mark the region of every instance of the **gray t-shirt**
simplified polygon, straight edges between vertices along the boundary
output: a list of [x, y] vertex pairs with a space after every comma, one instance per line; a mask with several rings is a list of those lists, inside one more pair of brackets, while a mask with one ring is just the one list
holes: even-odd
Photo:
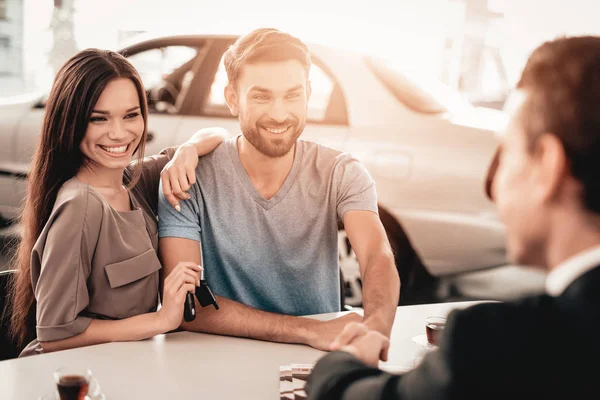
[[269, 200], [264, 199], [253, 185], [240, 160], [237, 148], [237, 138], [230, 138], [211, 153], [200, 158], [196, 173], [197, 183], [188, 191], [192, 198], [181, 202], [181, 213], [174, 210], [159, 189], [159, 237], [172, 237], [185, 238], [201, 242], [205, 278], [214, 293], [261, 310], [291, 315], [305, 315], [340, 311], [340, 287], [338, 259], [338, 221], [349, 210], [367, 210], [377, 213], [377, 197], [374, 182], [363, 165], [350, 155], [310, 141], [298, 140], [293, 164], [289, 174], [279, 191]]

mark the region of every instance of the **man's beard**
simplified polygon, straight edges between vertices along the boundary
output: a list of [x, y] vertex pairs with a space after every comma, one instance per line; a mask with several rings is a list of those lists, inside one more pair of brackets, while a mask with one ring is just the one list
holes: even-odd
[[261, 135], [259, 126], [260, 122], [253, 124], [243, 124], [241, 114], [240, 117], [241, 129], [244, 136], [248, 142], [262, 154], [268, 157], [275, 158], [279, 158], [284, 156], [289, 153], [304, 130], [306, 120], [300, 121], [296, 119], [292, 120], [287, 120], [283, 123], [279, 124], [269, 124], [268, 126], [272, 128], [277, 129], [290, 126], [291, 132], [282, 133], [280, 138], [268, 139]]

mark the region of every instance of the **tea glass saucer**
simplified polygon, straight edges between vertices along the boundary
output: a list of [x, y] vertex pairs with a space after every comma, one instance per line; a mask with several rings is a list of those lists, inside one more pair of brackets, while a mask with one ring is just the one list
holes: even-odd
[[426, 334], [419, 334], [421, 335], [417, 335], [412, 338], [413, 342], [421, 346], [422, 347], [429, 349], [434, 349], [438, 347], [435, 345], [430, 344], [427, 340]]
[[[60, 400], [59, 394], [58, 394], [56, 390], [53, 391], [48, 393], [38, 398], [38, 400]], [[92, 397], [88, 395], [86, 395], [85, 400], [106, 400], [106, 396], [102, 393]]]

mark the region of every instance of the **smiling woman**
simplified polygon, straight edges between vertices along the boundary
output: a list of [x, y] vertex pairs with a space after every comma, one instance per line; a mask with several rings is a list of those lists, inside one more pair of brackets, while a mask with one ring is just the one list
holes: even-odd
[[93, 175], [105, 173], [107, 177], [112, 174], [116, 182], [117, 188], [121, 185], [123, 169], [129, 164], [145, 132], [145, 124], [139, 103], [136, 87], [130, 79], [124, 78], [117, 78], [108, 83], [99, 98], [91, 114], [85, 135], [80, 146], [81, 151], [85, 157], [84, 167], [77, 173], [80, 179]]
[[[159, 174], [170, 158], [169, 154], [143, 159], [146, 138], [147, 110], [145, 91], [138, 73], [124, 57], [112, 51], [89, 49], [74, 55], [59, 71], [48, 99], [39, 145], [35, 153], [28, 184], [28, 193], [21, 221], [23, 232], [16, 261], [18, 273], [11, 287], [11, 334], [20, 345], [30, 341], [21, 356], [106, 342], [144, 339], [176, 328], [182, 320], [184, 298], [194, 290], [200, 268], [194, 264], [181, 262], [176, 268], [177, 272], [165, 280], [161, 308], [157, 312], [160, 263], [156, 253], [158, 245], [156, 211]], [[186, 163], [176, 164], [180, 152], [193, 151], [197, 163], [197, 156], [212, 150], [223, 138], [218, 135], [207, 135], [206, 142], [194, 135], [194, 146], [181, 146], [169, 164], [188, 168]], [[175, 176], [180, 183], [186, 176]]]

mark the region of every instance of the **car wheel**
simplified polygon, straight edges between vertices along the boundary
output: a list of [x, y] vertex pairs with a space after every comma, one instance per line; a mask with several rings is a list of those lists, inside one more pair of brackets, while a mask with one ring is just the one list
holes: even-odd
[[[402, 226], [393, 216], [383, 209], [379, 207], [379, 215], [389, 240], [395, 259], [396, 269], [399, 275], [401, 283], [400, 297], [398, 305], [435, 303], [441, 301], [438, 292], [440, 282], [438, 278], [430, 274], [416, 251]], [[362, 306], [362, 284], [358, 261], [341, 223], [340, 223], [338, 233], [338, 248], [340, 268], [344, 277], [344, 288], [345, 304], [357, 307]]]

